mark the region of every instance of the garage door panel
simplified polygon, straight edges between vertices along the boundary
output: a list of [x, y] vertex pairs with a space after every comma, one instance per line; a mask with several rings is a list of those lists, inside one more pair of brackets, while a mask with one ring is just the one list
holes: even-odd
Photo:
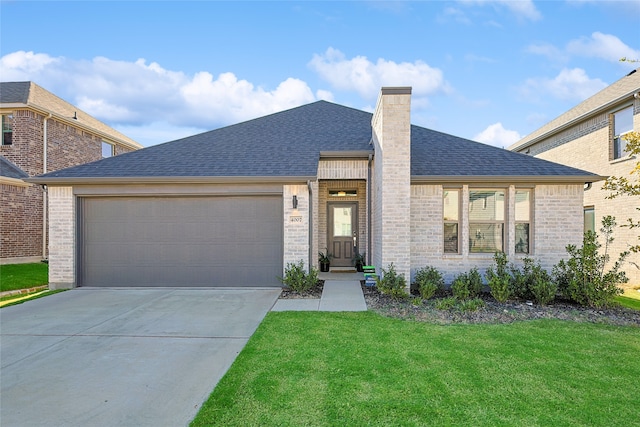
[[278, 196], [235, 197], [161, 198], [88, 198], [83, 200], [82, 253], [82, 285], [87, 286], [279, 286], [278, 276], [282, 273], [282, 198]]

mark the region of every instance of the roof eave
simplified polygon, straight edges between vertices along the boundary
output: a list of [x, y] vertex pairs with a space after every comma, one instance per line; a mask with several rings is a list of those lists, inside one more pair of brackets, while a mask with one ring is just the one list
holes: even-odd
[[623, 102], [631, 96], [633, 100], [633, 95], [637, 92], [637, 88], [624, 94], [607, 103], [593, 109], [581, 115], [545, 132], [526, 142], [519, 145], [515, 144], [508, 148], [511, 151], [519, 152], [520, 151], [530, 147], [543, 140], [555, 134], [563, 131], [581, 122], [608, 110], [613, 108], [614, 106]]
[[362, 159], [368, 159], [370, 155], [374, 154], [374, 150], [354, 150], [350, 151], [320, 151], [320, 159], [326, 158], [341, 159], [351, 159], [355, 158]]
[[305, 183], [316, 180], [317, 176], [218, 176], [188, 177], [155, 176], [151, 177], [37, 177], [25, 179], [26, 182], [40, 185], [59, 186], [90, 185], [154, 184], [224, 184], [235, 183], [250, 184], [267, 183], [294, 184]]
[[466, 176], [460, 175], [453, 176], [443, 175], [423, 176], [425, 175], [411, 175], [411, 184], [432, 183], [459, 183], [474, 184], [478, 183], [483, 184], [493, 183], [500, 184], [530, 184], [534, 183], [549, 184], [562, 184], [573, 183], [573, 184], [598, 182], [607, 178], [606, 176], [592, 175], [550, 175], [546, 176], [534, 175], [512, 176], [508, 175], [470, 175]]
[[76, 119], [66, 117], [48, 109], [30, 103], [26, 104], [22, 103], [2, 103], [0, 106], [0, 110], [21, 109], [29, 109], [37, 112], [43, 115], [47, 116], [51, 115], [51, 117], [65, 124], [84, 129], [108, 141], [116, 143], [134, 149], [139, 149], [144, 148], [144, 146], [134, 141], [132, 142], [115, 137], [92, 127], [84, 124]]

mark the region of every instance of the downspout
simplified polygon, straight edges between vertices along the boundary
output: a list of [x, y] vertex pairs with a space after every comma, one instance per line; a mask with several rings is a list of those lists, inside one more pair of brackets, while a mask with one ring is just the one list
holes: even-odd
[[372, 217], [371, 204], [371, 180], [372, 174], [371, 169], [373, 154], [369, 154], [368, 159], [368, 166], [367, 189], [367, 261], [367, 265], [371, 265], [372, 253], [371, 251], [372, 247], [372, 239], [371, 226], [372, 222], [371, 217]]
[[311, 181], [309, 180], [307, 183], [309, 195], [309, 216], [308, 235], [309, 255], [308, 253], [309, 259], [309, 270], [313, 264], [312, 265], [313, 259], [313, 249], [312, 245], [313, 241], [313, 210], [312, 195], [313, 197]]
[[[47, 253], [47, 240], [48, 232], [47, 228], [48, 206], [47, 187], [43, 185], [43, 213], [42, 236], [42, 257], [44, 261], [48, 258]], [[47, 162], [48, 164], [47, 149], [47, 142], [48, 138], [47, 134], [47, 127], [48, 120], [53, 116], [50, 112], [47, 117], [44, 118], [43, 125], [43, 174], [46, 174], [48, 171]]]

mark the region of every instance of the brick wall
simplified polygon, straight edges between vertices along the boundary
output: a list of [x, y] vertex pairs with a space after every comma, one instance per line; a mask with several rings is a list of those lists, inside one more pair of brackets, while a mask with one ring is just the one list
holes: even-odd
[[49, 285], [50, 289], [72, 288], [77, 286], [75, 250], [76, 240], [76, 202], [72, 187], [49, 187], [49, 233], [50, 237], [49, 254]]
[[[284, 244], [283, 268], [286, 268], [287, 263], [296, 263], [303, 260], [308, 269], [309, 266], [309, 193], [307, 185], [287, 185], [283, 186], [283, 208], [284, 216], [283, 220]], [[294, 209], [292, 201], [293, 195], [297, 195], [298, 205], [297, 209]]]
[[403, 274], [408, 279], [410, 275], [410, 204], [410, 163], [411, 159], [410, 146], [410, 106], [411, 102], [410, 89], [404, 88], [399, 90], [382, 88], [372, 120], [373, 136], [375, 151], [375, 159], [373, 167], [373, 254], [373, 263], [380, 268], [384, 268], [393, 263], [398, 273]]
[[[2, 223], [2, 246], [0, 250], [0, 258], [22, 258], [42, 256], [43, 202], [43, 190], [37, 185], [25, 190], [10, 189], [2, 193], [2, 208], [0, 208], [0, 223]], [[47, 171], [50, 172], [77, 165], [102, 159], [102, 138], [90, 133], [51, 118], [47, 120]], [[44, 155], [43, 144], [45, 116], [29, 110], [15, 110], [13, 114], [13, 145], [0, 146], [0, 154], [15, 164], [32, 177], [44, 173]], [[133, 150], [124, 146], [116, 145], [116, 153], [119, 154]]]
[[[411, 185], [411, 277], [414, 278], [417, 269], [429, 266], [437, 267], [443, 274], [446, 282], [450, 283], [457, 274], [468, 271], [476, 266], [483, 274], [493, 262], [493, 255], [469, 253], [468, 203], [469, 195], [469, 185], [461, 186], [462, 199], [459, 224], [460, 254], [445, 254], [443, 238], [443, 187], [439, 185]], [[541, 262], [542, 266], [549, 270], [561, 259], [566, 258], [565, 245], [582, 242], [582, 185], [537, 185], [534, 190], [533, 202], [534, 206], [532, 223], [533, 251], [529, 256]], [[511, 262], [519, 264], [524, 256], [515, 255], [513, 238], [515, 202], [514, 196], [516, 187], [514, 185], [502, 187], [508, 195], [505, 233], [506, 251]]]

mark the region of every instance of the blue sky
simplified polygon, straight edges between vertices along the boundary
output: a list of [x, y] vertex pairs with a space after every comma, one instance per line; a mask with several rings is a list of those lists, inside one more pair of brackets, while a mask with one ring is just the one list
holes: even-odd
[[323, 99], [372, 112], [381, 86], [413, 86], [412, 123], [433, 129], [505, 148], [639, 66], [618, 61], [622, 57], [640, 59], [640, 1], [507, 1], [475, 0], [453, 1], [325, 1], [321, 2], [123, 1], [0, 1], [0, 81], [33, 81], [146, 146], [187, 136]]

